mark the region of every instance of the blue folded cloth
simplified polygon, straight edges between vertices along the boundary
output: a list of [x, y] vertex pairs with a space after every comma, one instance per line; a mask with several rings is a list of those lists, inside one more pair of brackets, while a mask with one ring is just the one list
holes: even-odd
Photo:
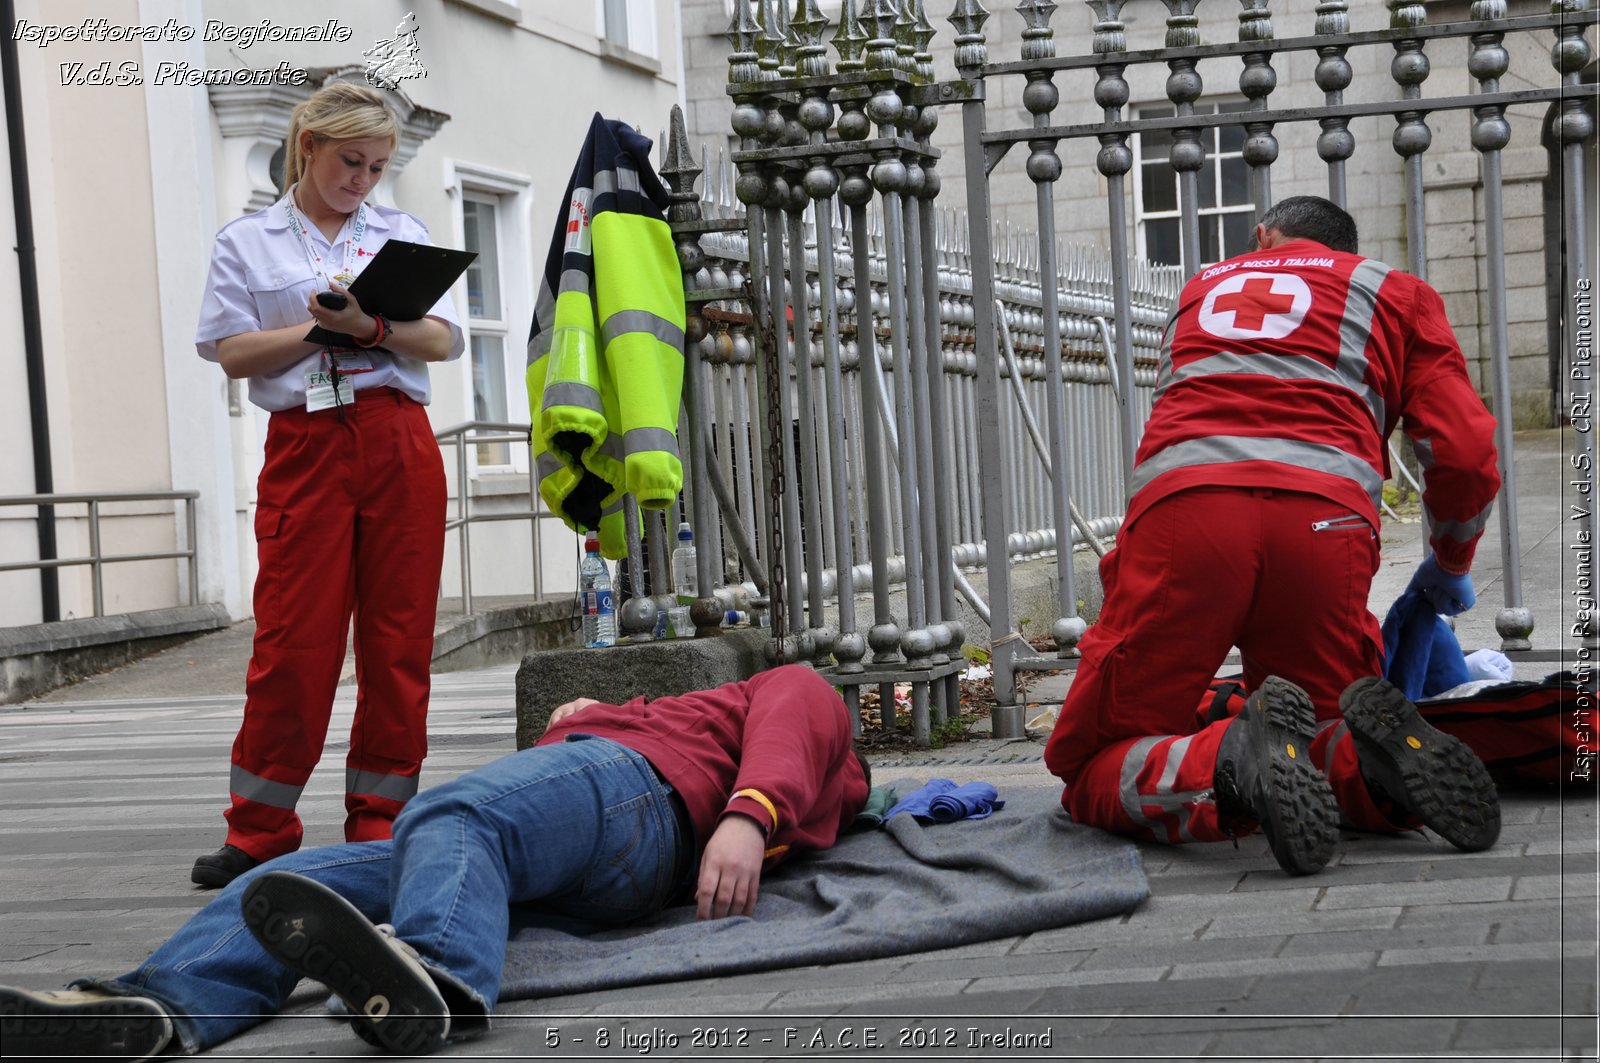
[[1409, 589], [1394, 602], [1382, 626], [1385, 654], [1385, 677], [1411, 699], [1433, 696], [1466, 682], [1470, 678], [1463, 653], [1455, 634], [1420, 592]]
[[998, 799], [997, 789], [988, 783], [975, 782], [959, 785], [948, 779], [934, 779], [921, 788], [905, 797], [884, 815], [886, 820], [901, 812], [908, 812], [920, 819], [930, 819], [940, 824], [962, 819], [982, 819], [1003, 808], [1005, 801]]

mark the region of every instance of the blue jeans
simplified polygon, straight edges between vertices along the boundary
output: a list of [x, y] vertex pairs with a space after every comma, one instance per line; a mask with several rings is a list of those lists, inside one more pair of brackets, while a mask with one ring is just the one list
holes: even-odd
[[616, 924], [631, 921], [663, 908], [681, 883], [680, 853], [694, 843], [681, 835], [670, 791], [643, 756], [607, 739], [573, 735], [567, 742], [520, 751], [412, 798], [395, 822], [393, 840], [347, 844], [300, 851], [270, 861], [236, 879], [137, 969], [115, 980], [78, 982], [159, 1001], [171, 1012], [183, 1052], [207, 1049], [276, 1013], [300, 979], [262, 950], [242, 920], [240, 896], [266, 870], [292, 871], [323, 883], [342, 895], [375, 923], [388, 922], [436, 974], [447, 999], [491, 1011], [498, 996], [513, 904], [538, 901], [542, 909], [593, 922]]

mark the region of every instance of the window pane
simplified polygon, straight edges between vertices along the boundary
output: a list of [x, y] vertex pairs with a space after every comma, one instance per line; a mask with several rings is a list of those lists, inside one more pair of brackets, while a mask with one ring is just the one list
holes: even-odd
[[1202, 261], [1206, 264], [1218, 262], [1225, 256], [1220, 252], [1218, 216], [1214, 214], [1200, 215], [1199, 222]]
[[[1159, 161], [1168, 159], [1173, 140], [1172, 131], [1163, 129], [1144, 131], [1139, 132], [1141, 158], [1145, 161]], [[1141, 117], [1152, 117], [1146, 113]]]
[[604, 0], [605, 24], [605, 32], [606, 38], [616, 44], [627, 47], [629, 42], [627, 19], [627, 0]]
[[1220, 153], [1242, 153], [1246, 136], [1245, 131], [1241, 125], [1221, 126], [1218, 131]]
[[[504, 355], [504, 337], [497, 335], [484, 335], [474, 334], [471, 343], [473, 382], [474, 420], [505, 422], [507, 406]], [[511, 465], [509, 443], [477, 444], [477, 460], [480, 465]]]
[[1197, 203], [1199, 208], [1204, 209], [1213, 208], [1218, 205], [1217, 194], [1216, 164], [1213, 157], [1208, 155], [1204, 165], [1197, 173]]
[[496, 207], [490, 203], [468, 199], [463, 204], [463, 225], [465, 250], [477, 252], [478, 256], [468, 268], [466, 273], [467, 281], [469, 318], [499, 320], [502, 316], [498, 271]]
[[1180, 239], [1180, 231], [1178, 218], [1147, 220], [1144, 225], [1146, 241], [1146, 256], [1150, 261], [1172, 265], [1181, 264]]
[[1175, 178], [1175, 174], [1166, 162], [1146, 163], [1141, 169], [1143, 209], [1147, 212], [1164, 212], [1176, 210], [1178, 205]]
[[1246, 211], [1222, 215], [1223, 223], [1224, 257], [1231, 257], [1248, 251], [1254, 228], [1254, 211]]
[[1250, 184], [1248, 174], [1249, 168], [1241, 157], [1235, 158], [1224, 158], [1220, 160], [1222, 193], [1221, 204], [1230, 206], [1243, 205], [1251, 202]]

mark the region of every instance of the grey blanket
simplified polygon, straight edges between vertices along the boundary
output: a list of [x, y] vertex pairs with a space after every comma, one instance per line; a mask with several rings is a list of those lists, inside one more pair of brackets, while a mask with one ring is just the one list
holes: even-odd
[[1071, 821], [1059, 806], [1059, 791], [1045, 787], [1013, 787], [1001, 794], [1007, 806], [986, 820], [927, 826], [902, 813], [880, 828], [845, 835], [832, 849], [798, 856], [763, 878], [755, 916], [697, 922], [693, 907], [676, 907], [624, 928], [596, 928], [546, 917], [518, 930], [509, 945], [501, 998], [519, 999], [798, 966], [879, 958], [1011, 936], [1124, 913], [1138, 906], [1150, 894], [1135, 845]]

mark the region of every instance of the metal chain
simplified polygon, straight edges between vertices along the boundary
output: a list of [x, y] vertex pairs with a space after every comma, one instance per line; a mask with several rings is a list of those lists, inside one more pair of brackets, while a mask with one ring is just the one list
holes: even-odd
[[768, 550], [768, 580], [769, 616], [777, 663], [787, 661], [784, 568], [782, 561], [782, 502], [786, 486], [783, 452], [781, 408], [778, 372], [782, 372], [775, 333], [773, 308], [769, 305], [761, 313], [748, 277], [742, 287], [760, 333], [766, 377], [766, 411], [770, 434], [767, 459], [769, 467], [768, 491], [769, 513], [767, 542]]

